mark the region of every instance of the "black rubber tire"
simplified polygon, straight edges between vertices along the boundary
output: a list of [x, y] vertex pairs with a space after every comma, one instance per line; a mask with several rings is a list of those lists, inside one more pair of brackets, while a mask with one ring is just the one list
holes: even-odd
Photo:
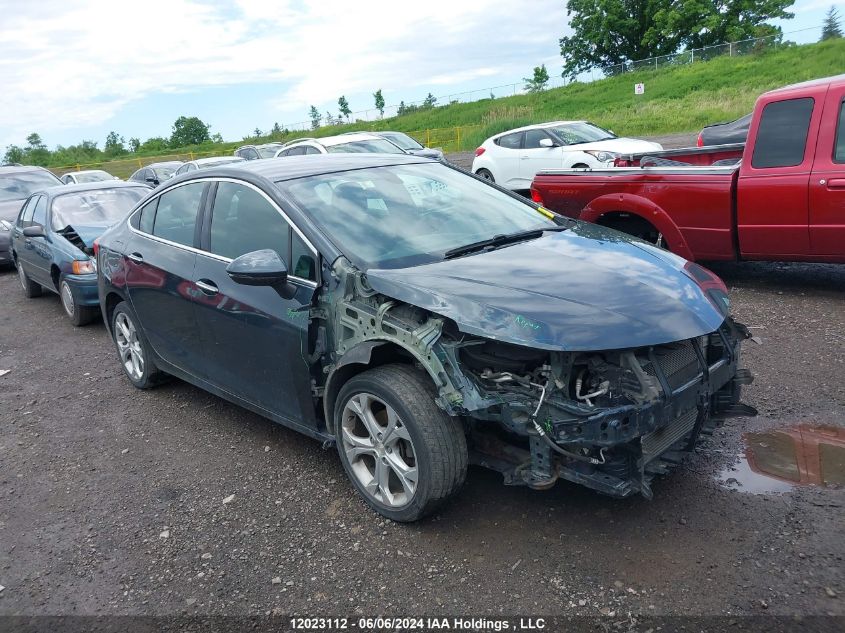
[[436, 392], [429, 377], [410, 365], [392, 364], [371, 369], [353, 377], [341, 388], [336, 401], [334, 415], [335, 427], [339, 436], [343, 409], [350, 397], [365, 391], [376, 396], [395, 409], [410, 434], [416, 455], [418, 474], [417, 488], [412, 499], [407, 505], [397, 508], [387, 506], [368, 494], [352, 472], [340, 438], [337, 443], [338, 453], [347, 475], [359, 494], [371, 508], [384, 517], [400, 522], [412, 522], [431, 514], [461, 489], [466, 477], [468, 452], [465, 434], [459, 421], [447, 415], [435, 402]]
[[31, 280], [28, 276], [23, 268], [21, 263], [16, 261], [16, 266], [19, 277], [20, 284], [26, 297], [29, 298], [34, 298], [42, 295], [43, 289], [41, 285]]
[[495, 183], [495, 179], [490, 171], [486, 169], [482, 168], [477, 171], [476, 175], [490, 182]]
[[80, 306], [74, 302], [73, 313], [69, 313], [62, 299], [62, 294], [64, 291], [63, 286], [66, 282], [62, 280], [59, 285], [59, 294], [63, 309], [73, 325], [78, 327], [86, 325], [93, 321], [99, 313], [99, 307], [84, 306]]
[[120, 353], [116, 337], [116, 320], [120, 314], [125, 314], [135, 327], [144, 358], [144, 370], [140, 378], [136, 379], [128, 372], [122, 362], [120, 364], [126, 376], [135, 387], [143, 390], [152, 388], [168, 379], [168, 375], [157, 368], [154, 362], [152, 349], [139, 324], [137, 317], [129, 304], [124, 301], [119, 303], [112, 312], [110, 327], [116, 350]]
[[585, 168], [589, 168], [589, 165], [581, 163], [580, 163], [573, 165], [572, 168], [573, 169], [580, 168], [578, 169]]

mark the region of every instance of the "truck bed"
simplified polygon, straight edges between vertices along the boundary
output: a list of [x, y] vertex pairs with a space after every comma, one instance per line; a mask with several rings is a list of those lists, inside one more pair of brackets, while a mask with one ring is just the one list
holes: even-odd
[[745, 143], [736, 143], [701, 147], [690, 147], [632, 154], [624, 154], [615, 160], [615, 167], [629, 167], [640, 166], [642, 159], [647, 157], [688, 164], [690, 166], [711, 166], [718, 161], [737, 161], [742, 158]]
[[635, 216], [647, 220], [656, 230], [672, 251], [688, 259], [721, 260], [735, 258], [735, 194], [738, 171], [736, 166], [713, 167], [610, 168], [602, 170], [555, 170], [539, 172], [533, 182], [531, 197], [553, 211], [571, 217], [612, 226], [638, 220]]

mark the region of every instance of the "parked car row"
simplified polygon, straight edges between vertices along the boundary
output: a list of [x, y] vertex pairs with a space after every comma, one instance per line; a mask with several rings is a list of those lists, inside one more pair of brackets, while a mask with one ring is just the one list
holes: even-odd
[[[94, 300], [113, 339], [118, 362], [132, 385], [146, 390], [172, 375], [337, 448], [339, 458], [357, 492], [376, 512], [398, 521], [413, 521], [433, 511], [461, 489], [470, 461], [501, 472], [506, 482], [543, 490], [563, 478], [612, 496], [652, 495], [651, 484], [721, 418], [754, 413], [740, 403], [741, 387], [752, 379], [740, 366], [740, 345], [749, 332], [730, 317], [727, 288], [705, 268], [623, 233], [559, 216], [533, 202], [446, 163], [404, 153], [366, 150], [387, 140], [342, 135], [338, 144], [360, 144], [357, 152], [331, 152], [332, 141], [302, 140], [284, 147], [317, 149], [317, 155], [243, 161], [187, 171], [149, 189], [148, 180], [53, 187], [49, 177], [31, 189], [14, 221], [11, 250], [23, 291], [30, 297], [45, 288], [61, 295], [63, 307], [77, 325], [89, 320]], [[92, 241], [108, 221], [115, 224]]]

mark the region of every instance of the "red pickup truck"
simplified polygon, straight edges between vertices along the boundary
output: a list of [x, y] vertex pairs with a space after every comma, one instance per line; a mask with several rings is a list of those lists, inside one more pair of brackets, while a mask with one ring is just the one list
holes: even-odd
[[[620, 167], [597, 170], [562, 170], [541, 172], [533, 179], [532, 198], [557, 213], [608, 226], [646, 239], [690, 260], [759, 260], [845, 262], [845, 74], [789, 86], [761, 95], [755, 104], [749, 134], [740, 162], [732, 165], [706, 165], [706, 148], [692, 148], [688, 154], [695, 157], [695, 165], [683, 165], [684, 152], [675, 151], [671, 156], [658, 156], [656, 161], [641, 156], [629, 157], [629, 164], [662, 164], [658, 167], [644, 166]], [[717, 146], [713, 152], [726, 150]]]

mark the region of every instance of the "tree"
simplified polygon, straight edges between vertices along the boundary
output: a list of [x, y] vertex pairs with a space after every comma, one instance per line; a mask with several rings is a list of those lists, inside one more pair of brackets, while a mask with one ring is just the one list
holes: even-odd
[[309, 117], [311, 121], [312, 129], [315, 130], [319, 128], [322, 117], [316, 107], [312, 104], [309, 111]]
[[28, 146], [24, 149], [26, 162], [35, 165], [44, 166], [48, 163], [50, 156], [50, 151], [49, 151], [38, 133], [32, 133], [26, 138]]
[[16, 145], [8, 145], [3, 160], [4, 163], [23, 163], [25, 157], [25, 153], [24, 149]]
[[544, 90], [549, 81], [549, 75], [544, 64], [534, 69], [532, 78], [523, 78], [525, 85], [525, 89], [530, 93], [538, 93]]
[[795, 0], [568, 0], [567, 10], [573, 34], [560, 39], [561, 54], [564, 59], [563, 77], [573, 79], [580, 73], [596, 66], [605, 67], [622, 63], [675, 53], [682, 47], [692, 48], [781, 33], [779, 28], [765, 22], [772, 19], [793, 17], [786, 10]]
[[339, 115], [336, 121], [330, 111], [327, 111], [323, 120], [323, 125], [328, 126], [339, 124], [342, 121]]
[[345, 117], [348, 121], [351, 114], [351, 110], [349, 106], [348, 102], [345, 96], [341, 96], [338, 100], [338, 105], [341, 117]]
[[373, 95], [376, 109], [379, 111], [381, 118], [384, 115], [385, 101], [380, 88]]
[[138, 152], [140, 148], [140, 140], [136, 137], [130, 138], [128, 143], [129, 145], [130, 151], [134, 152]]
[[400, 116], [406, 113], [407, 108], [406, 107], [403, 100], [401, 100], [399, 105], [397, 109], [397, 116]]
[[705, 1], [673, 3], [656, 11], [654, 15], [654, 25], [647, 35], [645, 40], [655, 43], [667, 38], [687, 48], [696, 48], [762, 37], [779, 37], [782, 33], [782, 28], [766, 23], [774, 19], [790, 19], [795, 15], [785, 10], [794, 4], [794, 0], [705, 0]]
[[225, 141], [220, 133], [214, 133], [211, 137], [211, 141], [217, 144], [222, 143]]
[[431, 94], [433, 93], [428, 93], [427, 97], [423, 101], [422, 107], [428, 109], [432, 108], [436, 105], [437, 99]]
[[168, 148], [168, 140], [162, 137], [153, 137], [148, 139], [141, 144], [139, 150], [142, 151], [159, 151], [164, 150]]
[[278, 122], [275, 122], [271, 130], [271, 135], [274, 137], [278, 137], [282, 135], [282, 129]]
[[124, 148], [125, 139], [117, 134], [115, 131], [111, 131], [107, 136], [104, 147], [104, 152], [111, 157], [125, 154], [127, 150]]
[[170, 141], [171, 146], [175, 148], [191, 145], [196, 145], [210, 140], [209, 126], [203, 122], [197, 117], [190, 117], [180, 116], [174, 123]]
[[835, 6], [831, 6], [826, 15], [823, 25], [823, 29], [821, 37], [821, 41], [843, 37], [842, 29], [839, 21], [840, 17], [837, 9]]

